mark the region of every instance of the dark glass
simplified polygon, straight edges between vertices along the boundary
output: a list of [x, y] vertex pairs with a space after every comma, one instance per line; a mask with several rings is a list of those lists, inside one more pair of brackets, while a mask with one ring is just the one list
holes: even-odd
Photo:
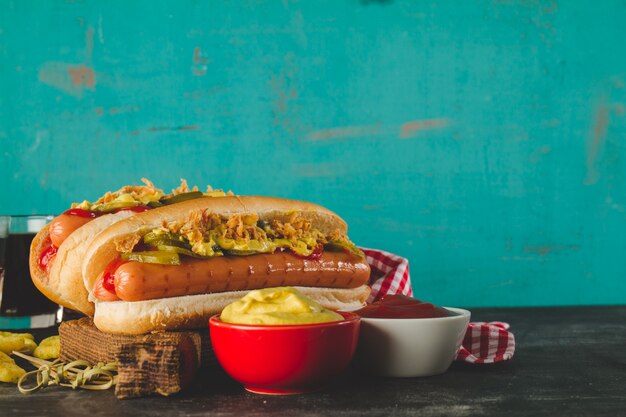
[[47, 299], [34, 285], [31, 278], [29, 264], [30, 245], [37, 232], [54, 218], [53, 216], [43, 215], [26, 215], [24, 216], [0, 216], [0, 330], [43, 328], [53, 326], [59, 322], [63, 309], [58, 305]]
[[29, 269], [29, 257], [30, 245], [35, 234], [31, 233], [11, 233], [8, 237], [0, 238], [0, 251], [4, 251], [4, 266], [1, 271], [4, 276], [0, 278], [3, 282], [0, 298], [0, 315], [7, 316], [28, 316], [57, 312], [58, 305], [49, 300], [36, 288], [31, 279]]

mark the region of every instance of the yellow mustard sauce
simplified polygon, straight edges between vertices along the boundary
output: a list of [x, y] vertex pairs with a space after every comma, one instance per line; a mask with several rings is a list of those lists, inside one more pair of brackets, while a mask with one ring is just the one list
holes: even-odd
[[341, 315], [322, 306], [305, 296], [293, 287], [277, 287], [251, 291], [242, 298], [226, 306], [222, 312], [220, 317], [223, 322], [238, 324], [267, 325], [289, 325], [322, 323], [343, 320]]

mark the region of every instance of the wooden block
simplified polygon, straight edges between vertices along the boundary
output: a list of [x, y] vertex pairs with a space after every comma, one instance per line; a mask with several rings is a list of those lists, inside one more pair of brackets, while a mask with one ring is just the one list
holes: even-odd
[[59, 328], [61, 347], [60, 357], [62, 361], [85, 360], [91, 363], [104, 362], [118, 362], [118, 381], [115, 392], [117, 398], [130, 398], [158, 394], [167, 396], [181, 391], [189, 385], [198, 369], [215, 363], [208, 330], [176, 332], [158, 332], [139, 336], [106, 334], [97, 329], [89, 318], [63, 322]]

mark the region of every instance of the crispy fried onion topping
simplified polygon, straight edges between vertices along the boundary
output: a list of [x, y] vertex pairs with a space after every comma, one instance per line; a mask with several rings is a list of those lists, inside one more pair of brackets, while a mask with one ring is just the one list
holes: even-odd
[[140, 233], [135, 233], [119, 237], [114, 239], [113, 242], [117, 251], [124, 253], [131, 252], [134, 247], [138, 244], [142, 237]]
[[[130, 186], [125, 186], [114, 192], [107, 192], [101, 197], [93, 203], [86, 200], [80, 203], [73, 203], [71, 208], [79, 208], [87, 210], [111, 210], [111, 204], [118, 204], [114, 208], [120, 208], [119, 205], [126, 206], [136, 204], [146, 204], [159, 201], [164, 197], [170, 197], [189, 192], [199, 191], [197, 186], [190, 188], [186, 180], [181, 178], [181, 183], [177, 188], [173, 189], [171, 194], [166, 196], [162, 190], [155, 187], [153, 183], [145, 178], [140, 179], [146, 185]], [[212, 197], [229, 196], [235, 195], [231, 191], [225, 192], [221, 189], [214, 189], [209, 185], [203, 195]]]
[[204, 210], [193, 210], [183, 222], [169, 222], [163, 221], [161, 229], [165, 232], [169, 232], [182, 235], [192, 244], [199, 241], [203, 241], [209, 233], [220, 237], [238, 240], [262, 239], [267, 237], [266, 232], [257, 225], [259, 218], [257, 214], [249, 214], [235, 215], [228, 217], [224, 216]]
[[[292, 242], [302, 239], [313, 239], [320, 244], [328, 243], [330, 237], [313, 228], [310, 221], [303, 217], [300, 212], [292, 212], [280, 218], [269, 221], [261, 221], [258, 215], [254, 213], [240, 214], [229, 216], [224, 216], [205, 210], [196, 210], [189, 213], [185, 221], [177, 222], [170, 222], [164, 221], [160, 227], [154, 230], [157, 233], [163, 233], [179, 235], [185, 238], [192, 246], [193, 252], [202, 253], [202, 244], [221, 238], [248, 242], [252, 240], [262, 241], [280, 239], [286, 239]], [[338, 231], [332, 233], [333, 237], [348, 241], [347, 237]]]
[[193, 191], [197, 191], [199, 190], [197, 186], [194, 186], [194, 187], [190, 189], [186, 180], [181, 178], [181, 184], [176, 188], [172, 189], [172, 195], [176, 195]]
[[[189, 192], [195, 192], [200, 190], [196, 185], [192, 188], [189, 187], [187, 182], [185, 179], [181, 179], [181, 184], [176, 188], [172, 190], [172, 195], [176, 195]], [[221, 189], [214, 189], [208, 184], [206, 191], [203, 193], [207, 196], [230, 196], [234, 195], [232, 191], [225, 192]]]
[[128, 194], [136, 200], [141, 201], [147, 197], [151, 197], [157, 194], [163, 195], [163, 191], [155, 187], [153, 183], [145, 178], [140, 179], [146, 185], [130, 186], [125, 186], [114, 192], [108, 192], [98, 199], [94, 204], [108, 203], [116, 199], [123, 194]]
[[86, 200], [80, 203], [73, 203], [71, 208], [78, 208], [86, 210], [100, 210], [106, 207], [110, 208], [111, 204], [131, 205], [135, 204], [146, 204], [150, 202], [157, 201], [164, 196], [163, 190], [156, 188], [152, 182], [145, 178], [140, 179], [146, 185], [129, 186], [125, 186], [114, 192], [107, 192], [101, 197], [93, 203]]

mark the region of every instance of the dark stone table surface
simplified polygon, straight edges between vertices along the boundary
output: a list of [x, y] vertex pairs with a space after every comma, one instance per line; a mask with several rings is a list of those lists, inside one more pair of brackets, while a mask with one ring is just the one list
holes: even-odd
[[[493, 365], [475, 365], [456, 363], [443, 375], [433, 377], [400, 379], [367, 376], [354, 369], [350, 369], [323, 391], [295, 396], [265, 396], [248, 393], [218, 369], [207, 370], [198, 376], [193, 387], [185, 393], [171, 397], [156, 397], [117, 401], [112, 390], [100, 392], [80, 391], [57, 387], [51, 387], [28, 396], [20, 394], [14, 385], [0, 383], [0, 416], [126, 416], [250, 416], [273, 415], [296, 416], [505, 416], [626, 416], [626, 306], [597, 307], [511, 308], [493, 308], [473, 309], [472, 321], [505, 321], [510, 323], [517, 342], [516, 354], [511, 361]], [[37, 340], [50, 333], [49, 329], [34, 332]]]

